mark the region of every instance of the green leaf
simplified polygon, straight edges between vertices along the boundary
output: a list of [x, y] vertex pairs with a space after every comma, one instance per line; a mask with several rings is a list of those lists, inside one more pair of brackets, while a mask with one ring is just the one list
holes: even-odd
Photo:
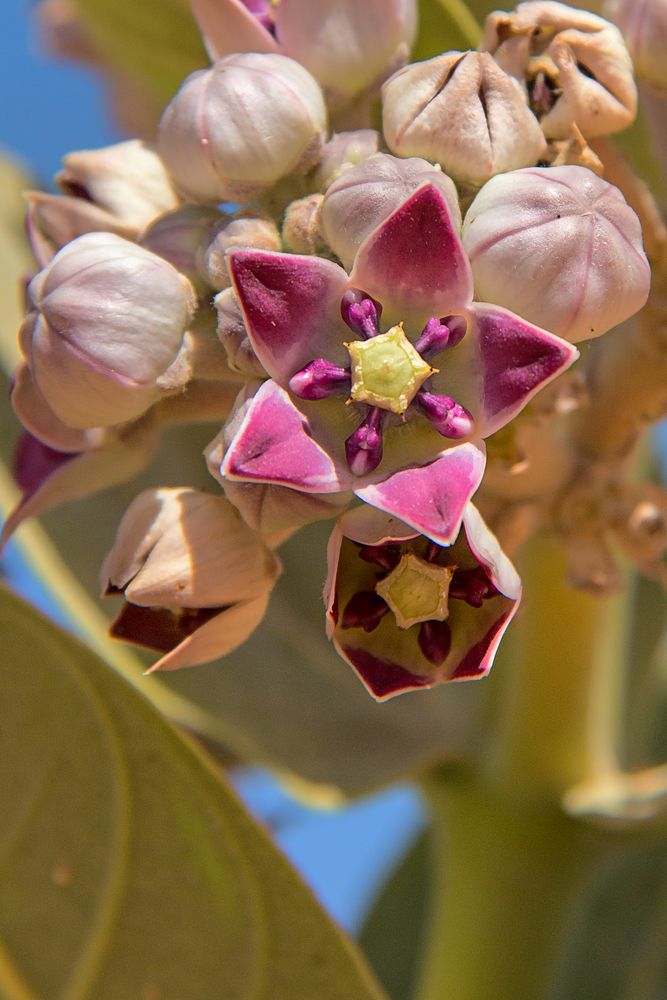
[[127, 75], [135, 82], [141, 84], [151, 96], [165, 102], [170, 100], [186, 76], [194, 70], [206, 66], [209, 62], [187, 0], [74, 0], [84, 27], [88, 28], [97, 47], [111, 69]]
[[0, 733], [0, 992], [4, 1000], [211, 1000], [215, 997], [255, 1000], [380, 1000], [382, 995], [352, 945], [328, 919], [302, 882], [201, 756], [159, 717], [146, 701], [86, 649], [7, 592], [0, 597], [0, 626], [6, 639], [0, 669], [4, 721]]
[[431, 846], [427, 835], [422, 835], [414, 843], [379, 894], [360, 935], [360, 944], [373, 969], [392, 1000], [410, 1000], [414, 996], [422, 946], [426, 933], [430, 884], [433, 876], [430, 855]]

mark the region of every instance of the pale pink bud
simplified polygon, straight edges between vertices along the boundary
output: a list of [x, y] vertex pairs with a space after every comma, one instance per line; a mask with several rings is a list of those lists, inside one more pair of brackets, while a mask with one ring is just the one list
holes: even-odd
[[69, 153], [63, 159], [63, 169], [55, 176], [59, 186], [66, 194], [85, 198], [111, 214], [120, 222], [137, 229], [144, 228], [153, 218], [177, 207], [178, 199], [162, 163], [157, 154], [140, 140], [131, 140], [95, 150], [87, 150]]
[[417, 27], [417, 5], [415, 0], [304, 0], [284, 0], [275, 7], [275, 32], [283, 51], [307, 67], [328, 92], [351, 97], [377, 85], [399, 66], [406, 62], [415, 39]]
[[232, 370], [247, 376], [266, 378], [267, 374], [257, 357], [249, 340], [237, 296], [232, 288], [226, 288], [214, 297], [214, 303], [217, 313], [217, 335], [226, 352], [229, 365]]
[[210, 286], [215, 289], [221, 290], [231, 285], [226, 260], [226, 253], [234, 248], [249, 247], [277, 252], [282, 249], [280, 234], [276, 225], [271, 219], [252, 215], [240, 215], [218, 223], [207, 244], [201, 251], [201, 268]]
[[331, 138], [323, 147], [318, 165], [313, 178], [315, 186], [323, 192], [344, 172], [356, 166], [379, 151], [381, 137], [379, 133], [373, 129], [362, 129], [354, 131], [347, 131], [335, 134]]
[[530, 0], [520, 4], [514, 13], [494, 12], [487, 17], [482, 48], [490, 52], [501, 67], [525, 86], [530, 105], [538, 117], [545, 135], [550, 139], [565, 139], [570, 136], [574, 124], [586, 138], [617, 132], [631, 124], [636, 114], [637, 96], [631, 59], [621, 34], [615, 26], [597, 15], [551, 0]]
[[229, 56], [218, 61], [209, 69], [195, 72], [188, 77], [163, 114], [158, 131], [158, 150], [178, 189], [187, 199], [195, 202], [216, 203], [226, 199], [238, 201], [251, 200], [291, 173], [306, 171], [317, 161], [326, 125], [326, 111], [320, 87], [307, 70], [292, 60], [280, 55], [252, 52]]
[[266, 609], [269, 593], [281, 570], [278, 560], [226, 499], [185, 488], [148, 490], [136, 497], [120, 524], [114, 547], [102, 566], [101, 576], [104, 593], [123, 592], [126, 602], [111, 631], [113, 635], [166, 653], [152, 669], [173, 669], [194, 665], [222, 656], [243, 642], [259, 623]]
[[436, 186], [447, 202], [455, 225], [459, 226], [461, 218], [456, 188], [452, 180], [437, 167], [423, 159], [414, 158], [402, 159], [379, 152], [343, 174], [329, 187], [320, 210], [320, 226], [322, 234], [328, 244], [340, 258], [346, 267], [351, 267], [358, 248], [366, 237], [422, 185], [427, 183]]
[[161, 394], [157, 382], [177, 356], [194, 307], [191, 284], [166, 261], [135, 244], [109, 233], [91, 233], [80, 237], [62, 249], [29, 285], [28, 296], [31, 309], [20, 332], [21, 345], [39, 391], [62, 423], [78, 429], [117, 424], [141, 416]]
[[186, 205], [174, 211], [167, 213], [156, 220], [142, 233], [139, 239], [140, 245], [168, 261], [179, 271], [194, 279], [207, 280], [202, 258], [202, 246], [206, 246], [216, 227], [224, 217], [215, 209], [199, 205]]
[[483, 187], [471, 205], [464, 221], [462, 239], [470, 259], [478, 298], [507, 307], [533, 323], [573, 342], [598, 336], [634, 314], [645, 303], [650, 287], [650, 268], [643, 250], [640, 222], [620, 191], [582, 166], [563, 166], [551, 168], [530, 168], [494, 177]]
[[667, 60], [665, 56], [667, 49], [667, 0], [607, 0], [604, 9], [605, 15], [615, 22], [623, 35], [633, 61], [636, 76], [659, 90], [667, 89]]
[[407, 66], [388, 80], [383, 88], [383, 128], [388, 147], [399, 156], [420, 156], [438, 163], [457, 181], [478, 186], [494, 174], [537, 163], [546, 146], [538, 121], [527, 106], [525, 97], [517, 83], [502, 70], [487, 53], [469, 52], [449, 52], [433, 59]]

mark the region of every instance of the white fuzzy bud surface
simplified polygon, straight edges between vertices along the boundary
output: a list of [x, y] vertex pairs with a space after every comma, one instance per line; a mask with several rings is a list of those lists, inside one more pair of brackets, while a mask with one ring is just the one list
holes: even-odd
[[650, 268], [643, 250], [640, 221], [619, 190], [581, 166], [563, 166], [551, 168], [529, 168], [494, 177], [483, 187], [470, 206], [464, 221], [462, 239], [472, 265], [477, 299], [500, 304], [532, 322], [574, 343], [601, 335], [639, 310], [645, 302], [650, 288]]

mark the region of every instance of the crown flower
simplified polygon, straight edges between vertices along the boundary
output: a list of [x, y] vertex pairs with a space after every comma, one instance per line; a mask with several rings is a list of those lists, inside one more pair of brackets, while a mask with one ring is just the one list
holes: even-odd
[[318, 258], [240, 250], [230, 253], [230, 269], [252, 346], [270, 378], [247, 404], [220, 470], [229, 479], [276, 483], [315, 494], [351, 490], [403, 519], [410, 491], [418, 491], [435, 476], [451, 502], [442, 499], [439, 538], [447, 545], [451, 539], [451, 510], [464, 505], [479, 483], [484, 465], [478, 442], [508, 422], [538, 389], [570, 365], [578, 354], [570, 345], [499, 307], [472, 302], [472, 273], [445, 198], [435, 186], [424, 184], [368, 236], [359, 248], [350, 277], [337, 264]]
[[452, 545], [445, 547], [401, 522], [366, 505], [348, 511], [340, 517], [332, 533], [328, 549], [329, 570], [324, 596], [327, 613], [327, 631], [341, 656], [352, 666], [372, 696], [381, 701], [411, 689], [428, 688], [442, 682], [483, 678], [489, 671], [502, 636], [518, 606], [522, 590], [518, 575], [474, 506], [469, 502], [461, 513]]

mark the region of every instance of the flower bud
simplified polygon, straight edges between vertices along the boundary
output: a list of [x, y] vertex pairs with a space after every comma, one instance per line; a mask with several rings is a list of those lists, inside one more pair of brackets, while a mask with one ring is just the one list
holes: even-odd
[[269, 593], [280, 572], [280, 562], [243, 521], [234, 507], [224, 499], [186, 488], [147, 490], [134, 500], [120, 524], [114, 547], [103, 565], [101, 576], [105, 593], [123, 592], [126, 604], [110, 630], [112, 635], [166, 653], [153, 669], [173, 669], [202, 663], [226, 654], [245, 640], [259, 623], [266, 609]]
[[650, 287], [650, 268], [643, 250], [639, 220], [618, 189], [581, 166], [565, 166], [550, 168], [530, 168], [494, 177], [483, 187], [471, 205], [464, 221], [462, 237], [471, 262], [478, 299], [500, 304], [532, 322], [573, 342], [598, 336], [634, 314], [645, 303]]
[[158, 131], [158, 150], [178, 189], [188, 200], [205, 203], [217, 203], [226, 199], [243, 202], [251, 200], [291, 173], [309, 170], [317, 160], [326, 124], [326, 109], [318, 84], [302, 66], [284, 56], [251, 52], [225, 57], [208, 69], [195, 72], [188, 77], [163, 114]]
[[25, 195], [27, 201], [26, 230], [32, 252], [39, 266], [45, 268], [57, 251], [76, 238], [89, 232], [111, 232], [129, 239], [136, 235], [135, 229], [122, 223], [109, 212], [80, 197], [72, 197], [29, 190]]
[[56, 181], [65, 194], [83, 198], [106, 210], [121, 222], [138, 230], [160, 215], [177, 207], [178, 200], [159, 156], [140, 140], [130, 140], [99, 149], [73, 152], [63, 157], [63, 168], [56, 176]]
[[275, 10], [275, 31], [283, 52], [305, 65], [329, 93], [350, 98], [377, 85], [399, 66], [406, 62], [415, 39], [417, 27], [417, 6], [415, 0], [341, 0], [325, 5], [308, 0], [282, 0]]
[[482, 48], [492, 53], [497, 63], [526, 87], [530, 106], [538, 117], [547, 139], [566, 139], [575, 123], [586, 138], [617, 132], [631, 124], [636, 115], [637, 95], [631, 60], [621, 34], [616, 27], [597, 15], [550, 0], [530, 0], [519, 5], [514, 13], [494, 12], [487, 17]]
[[667, 89], [667, 62], [665, 58], [667, 47], [667, 2], [663, 0], [607, 0], [603, 11], [618, 27], [622, 33], [631, 56], [637, 78], [660, 90]]
[[312, 194], [300, 199], [293, 201], [286, 210], [282, 228], [282, 238], [286, 249], [291, 252], [301, 254], [325, 254], [327, 248], [322, 239], [319, 224], [320, 210], [324, 195], [318, 194]]
[[436, 186], [446, 200], [455, 224], [460, 225], [460, 212], [456, 188], [450, 178], [438, 167], [418, 158], [401, 159], [379, 152], [343, 174], [329, 187], [320, 210], [320, 226], [323, 237], [346, 267], [351, 267], [358, 249], [365, 238], [423, 184], [428, 183]]
[[236, 293], [230, 287], [218, 293], [214, 300], [218, 318], [217, 327], [217, 335], [226, 351], [230, 368], [245, 375], [257, 378], [266, 378], [267, 374], [257, 357], [248, 337], [247, 332]]
[[538, 121], [526, 105], [525, 98], [515, 81], [499, 68], [490, 55], [476, 52], [449, 52], [435, 58], [405, 67], [388, 80], [383, 89], [383, 128], [388, 147], [399, 156], [420, 156], [439, 163], [445, 171], [458, 181], [478, 186], [494, 174], [537, 163], [546, 146]]
[[314, 175], [314, 184], [323, 193], [333, 181], [337, 180], [340, 175], [378, 152], [381, 138], [378, 132], [373, 129], [363, 129], [354, 131], [346, 131], [333, 135], [329, 141], [323, 147], [318, 165]]
[[160, 396], [157, 382], [177, 356], [193, 307], [192, 287], [169, 263], [137, 245], [110, 233], [91, 233], [81, 237], [64, 247], [31, 282], [28, 293], [31, 310], [23, 324], [20, 335], [23, 351], [39, 391], [62, 422], [73, 428], [107, 426], [138, 418]]
[[276, 225], [272, 219], [251, 215], [239, 215], [218, 224], [205, 248], [201, 252], [201, 269], [211, 287], [217, 290], [222, 290], [231, 284], [225, 257], [229, 250], [240, 247], [250, 247], [278, 252], [282, 248], [280, 235]]
[[206, 275], [202, 260], [202, 245], [206, 246], [216, 227], [224, 217], [219, 211], [209, 207], [188, 204], [155, 220], [140, 236], [139, 242], [141, 246], [170, 262], [177, 270], [195, 280], [206, 281]]

